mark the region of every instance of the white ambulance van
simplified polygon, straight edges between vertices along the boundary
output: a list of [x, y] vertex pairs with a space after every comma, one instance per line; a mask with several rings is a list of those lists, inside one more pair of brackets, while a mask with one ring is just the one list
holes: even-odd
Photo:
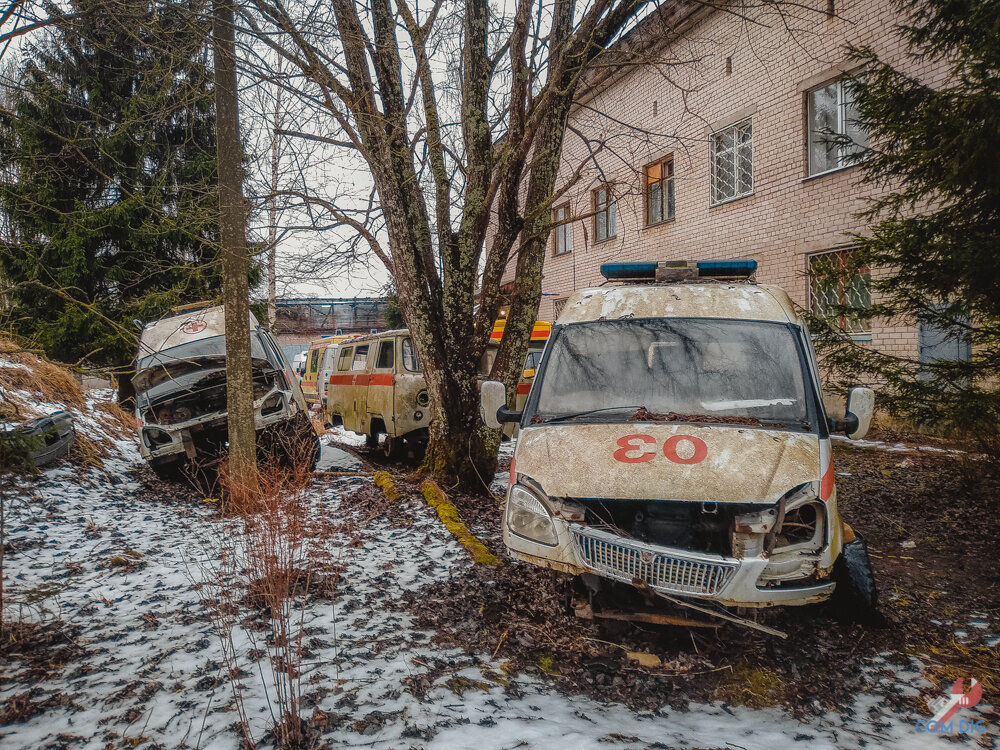
[[839, 517], [830, 436], [837, 429], [857, 440], [866, 434], [873, 412], [874, 393], [865, 387], [851, 390], [845, 420], [830, 420], [825, 413], [817, 366], [808, 333], [785, 292], [776, 286], [719, 280], [751, 277], [757, 264], [751, 260], [602, 265], [604, 277], [623, 284], [582, 290], [569, 298], [552, 330], [524, 408], [510, 411], [502, 383], [486, 382], [481, 391], [483, 419], [493, 428], [515, 421], [520, 427], [502, 525], [504, 543], [513, 557], [580, 577], [588, 589], [629, 586], [647, 600], [707, 601], [732, 607], [816, 604], [840, 588], [859, 609], [875, 612], [875, 589], [864, 544]]

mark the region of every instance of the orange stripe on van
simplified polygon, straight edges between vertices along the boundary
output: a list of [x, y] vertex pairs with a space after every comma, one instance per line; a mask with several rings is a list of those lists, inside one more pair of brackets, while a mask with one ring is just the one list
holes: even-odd
[[831, 497], [834, 484], [835, 476], [833, 460], [831, 458], [827, 469], [821, 479], [820, 488], [820, 499], [825, 502]]
[[390, 373], [388, 374], [376, 374], [359, 373], [355, 374], [336, 374], [330, 376], [329, 385], [378, 386], [390, 386], [394, 385], [394, 375]]

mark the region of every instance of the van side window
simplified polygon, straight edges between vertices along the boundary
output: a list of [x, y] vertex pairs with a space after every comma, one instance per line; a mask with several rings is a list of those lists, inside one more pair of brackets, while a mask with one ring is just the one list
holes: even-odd
[[414, 372], [421, 372], [421, 367], [414, 349], [411, 340], [408, 336], [402, 340], [401, 350], [401, 354], [404, 367], [407, 371]]
[[376, 369], [392, 369], [394, 364], [394, 339], [391, 339], [380, 342], [379, 347], [376, 365]]
[[311, 374], [316, 372], [317, 366], [320, 351], [318, 348], [312, 350], [310, 354], [308, 367], [307, 368], [307, 372]]
[[341, 371], [346, 371], [350, 369], [353, 356], [353, 347], [347, 347], [349, 348], [342, 349], [340, 353], [337, 369]]
[[369, 345], [361, 346], [356, 348], [351, 369], [354, 371], [366, 369], [366, 362], [369, 350]]

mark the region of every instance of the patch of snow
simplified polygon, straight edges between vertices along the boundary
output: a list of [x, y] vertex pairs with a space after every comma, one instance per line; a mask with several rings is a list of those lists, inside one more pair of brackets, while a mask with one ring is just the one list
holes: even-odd
[[17, 363], [2, 357], [0, 357], [0, 368], [19, 370], [23, 370], [30, 371], [31, 368], [26, 365], [22, 363]]
[[842, 435], [831, 435], [831, 440], [855, 447], [882, 450], [890, 452], [910, 453], [919, 452], [959, 455], [966, 452], [955, 449], [945, 449], [933, 446], [921, 445], [909, 446], [904, 443], [889, 444], [883, 441], [859, 439], [853, 440]]
[[[309, 634], [309, 656], [303, 664], [303, 692], [316, 692], [319, 710], [345, 716], [324, 732], [322, 741], [334, 747], [397, 748], [534, 748], [755, 747], [797, 747], [800, 741], [823, 750], [886, 747], [937, 748], [941, 740], [913, 728], [919, 714], [893, 714], [880, 697], [893, 691], [915, 696], [924, 685], [918, 661], [902, 669], [886, 663], [886, 654], [863, 668], [871, 675], [869, 694], [858, 695], [841, 713], [822, 711], [803, 721], [778, 708], [755, 710], [713, 703], [688, 705], [686, 710], [634, 711], [621, 704], [562, 694], [551, 680], [536, 674], [515, 674], [510, 692], [494, 682], [501, 665], [488, 654], [441, 648], [400, 609], [398, 598], [432, 583], [467, 574], [473, 562], [424, 502], [410, 497], [402, 501], [414, 521], [399, 527], [377, 517], [358, 531], [337, 531], [322, 542], [333, 559], [344, 567], [334, 601], [313, 600], [300, 614]], [[0, 704], [32, 688], [34, 701], [66, 695], [73, 703], [0, 728], [0, 745], [7, 749], [59, 746], [59, 735], [76, 735], [73, 747], [96, 748], [144, 739], [164, 747], [238, 748], [231, 687], [223, 674], [221, 646], [194, 583], [216, 564], [210, 555], [231, 528], [216, 517], [212, 503], [161, 499], [143, 485], [137, 470], [141, 463], [134, 441], [119, 440], [104, 470], [80, 471], [67, 463], [46, 470], [38, 481], [23, 484], [18, 502], [30, 512], [8, 517], [8, 572], [21, 617], [45, 620], [55, 616], [82, 629], [78, 643], [86, 652], [51, 679], [29, 682], [26, 669], [16, 663], [1, 666]], [[245, 675], [241, 684], [254, 738], [260, 741], [271, 721], [272, 677], [269, 660], [251, 661], [250, 650], [267, 648], [261, 632], [237, 629], [233, 637]], [[313, 513], [347, 521], [352, 510], [340, 500], [370, 479], [318, 477], [309, 490]], [[486, 683], [490, 688], [455, 694], [446, 683], [454, 675]], [[433, 682], [422, 700], [409, 691], [410, 679], [426, 675]], [[140, 554], [135, 567], [110, 565], [111, 558], [130, 549]], [[91, 410], [80, 419], [87, 429], [100, 427], [99, 412]], [[325, 449], [335, 450], [336, 435], [324, 437]], [[500, 447], [513, 453], [513, 442]]]
[[366, 436], [344, 429], [342, 426], [338, 425], [331, 428], [323, 437], [323, 442], [328, 444], [339, 443], [353, 447], [365, 447]]

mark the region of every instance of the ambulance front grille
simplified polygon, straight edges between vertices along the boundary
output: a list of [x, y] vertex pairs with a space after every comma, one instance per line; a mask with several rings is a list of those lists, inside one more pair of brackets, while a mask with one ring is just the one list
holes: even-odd
[[715, 596], [724, 588], [738, 568], [737, 562], [675, 550], [669, 550], [620, 537], [605, 531], [584, 526], [571, 525], [577, 553], [584, 566], [605, 577], [633, 584], [644, 584], [657, 591], [686, 595]]

